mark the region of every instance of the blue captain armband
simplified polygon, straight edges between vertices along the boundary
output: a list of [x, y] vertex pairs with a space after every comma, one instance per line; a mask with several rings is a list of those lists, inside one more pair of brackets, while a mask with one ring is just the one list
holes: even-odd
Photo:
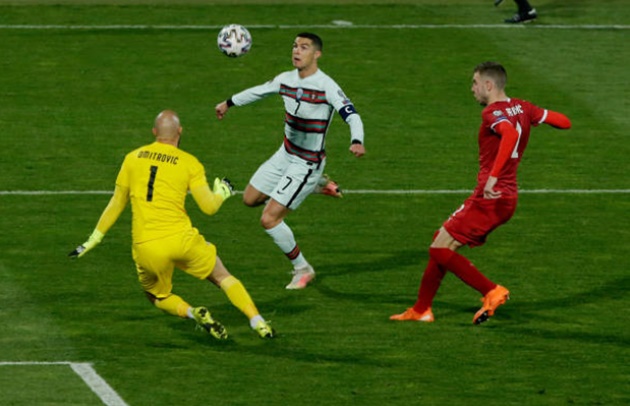
[[344, 121], [348, 118], [347, 117], [353, 114], [357, 114], [357, 112], [352, 104], [348, 104], [342, 108], [338, 111]]

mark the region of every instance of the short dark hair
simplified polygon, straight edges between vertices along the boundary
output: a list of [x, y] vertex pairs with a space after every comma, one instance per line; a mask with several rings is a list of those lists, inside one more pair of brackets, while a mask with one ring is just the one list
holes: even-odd
[[487, 61], [480, 64], [475, 67], [474, 72], [477, 72], [481, 75], [490, 76], [496, 84], [501, 89], [505, 88], [507, 81], [507, 73], [504, 67], [500, 63], [491, 61]]
[[322, 51], [323, 49], [323, 42], [321, 38], [317, 35], [313, 33], [306, 32], [302, 32], [297, 35], [297, 37], [310, 39], [313, 43], [314, 46], [317, 50]]

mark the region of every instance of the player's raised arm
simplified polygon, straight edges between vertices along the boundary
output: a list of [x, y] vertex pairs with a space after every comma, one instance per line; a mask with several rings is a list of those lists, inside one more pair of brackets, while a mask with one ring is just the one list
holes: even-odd
[[545, 116], [541, 122], [552, 126], [559, 129], [571, 129], [571, 122], [568, 117], [561, 113], [550, 110], [546, 110]]
[[244, 90], [223, 101], [215, 106], [215, 112], [219, 120], [222, 119], [230, 107], [235, 106], [241, 106], [255, 102], [273, 94], [277, 94], [280, 89], [280, 84], [277, 77], [263, 84], [252, 87]]

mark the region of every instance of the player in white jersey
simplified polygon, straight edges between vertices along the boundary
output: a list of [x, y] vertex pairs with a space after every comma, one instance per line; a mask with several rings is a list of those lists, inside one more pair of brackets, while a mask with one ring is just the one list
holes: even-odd
[[262, 226], [293, 264], [293, 277], [286, 289], [302, 289], [314, 278], [315, 272], [305, 258], [296, 242], [293, 232], [284, 221], [289, 212], [296, 209], [310, 193], [319, 192], [340, 197], [339, 188], [322, 173], [326, 164], [325, 139], [335, 110], [350, 127], [351, 139], [350, 152], [359, 157], [365, 155], [363, 122], [353, 105], [335, 81], [318, 68], [318, 60], [322, 53], [322, 42], [319, 36], [311, 33], [299, 33], [293, 44], [292, 61], [295, 70], [282, 73], [267, 83], [247, 89], [218, 104], [215, 108], [218, 119], [222, 119], [230, 107], [246, 105], [273, 94], [281, 94], [285, 107], [284, 142], [276, 153], [257, 169], [245, 190], [243, 200], [246, 205], [253, 207], [266, 203], [261, 219]]

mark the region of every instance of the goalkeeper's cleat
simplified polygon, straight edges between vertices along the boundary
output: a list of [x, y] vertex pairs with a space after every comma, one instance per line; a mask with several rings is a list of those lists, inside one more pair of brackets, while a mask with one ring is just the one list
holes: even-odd
[[330, 179], [328, 175], [322, 174], [318, 182], [317, 188], [317, 192], [326, 195], [338, 198], [342, 198], [343, 196], [342, 192], [337, 183]]
[[397, 314], [390, 316], [390, 320], [405, 321], [434, 322], [434, 316], [432, 312], [431, 307], [425, 311], [421, 313], [417, 312], [413, 307], [411, 307], [401, 314]]
[[73, 258], [77, 258], [81, 257], [86, 250], [86, 247], [83, 245], [79, 245], [77, 248], [68, 254], [69, 257], [75, 259]]
[[270, 326], [270, 323], [262, 320], [260, 320], [253, 329], [259, 334], [260, 338], [267, 339], [274, 338], [276, 334], [274, 329]]
[[525, 23], [530, 22], [536, 19], [537, 17], [537, 13], [535, 9], [531, 9], [530, 11], [522, 13], [521, 12], [517, 13], [512, 17], [504, 20], [505, 23], [512, 24]]
[[494, 315], [495, 310], [501, 305], [505, 303], [509, 298], [509, 291], [503, 286], [498, 285], [485, 295], [481, 300], [483, 304], [482, 308], [474, 315], [473, 320], [473, 324], [477, 325], [487, 321], [490, 317]]
[[221, 340], [227, 339], [228, 335], [226, 330], [224, 326], [220, 323], [212, 318], [210, 313], [208, 309], [204, 307], [195, 307], [192, 312], [195, 320], [197, 324], [197, 327], [204, 330], [215, 338]]
[[293, 275], [291, 282], [286, 286], [286, 289], [293, 290], [302, 289], [306, 287], [309, 282], [315, 278], [315, 272], [311, 265], [307, 265], [301, 268], [295, 268], [292, 273]]

